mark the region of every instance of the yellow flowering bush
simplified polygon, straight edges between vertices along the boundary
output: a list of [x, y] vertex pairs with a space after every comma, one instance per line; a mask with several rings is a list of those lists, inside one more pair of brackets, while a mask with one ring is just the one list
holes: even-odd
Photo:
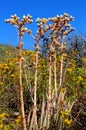
[[64, 119], [64, 123], [68, 124], [66, 125], [71, 125], [72, 123], [72, 119]]
[[64, 123], [68, 125], [71, 125], [72, 123], [72, 119], [69, 118], [70, 112], [70, 111], [71, 110], [67, 109], [64, 111], [60, 111], [61, 115], [62, 118]]
[[0, 130], [2, 130], [4, 123], [3, 125], [4, 118], [5, 120], [6, 112], [5, 114], [4, 112], [0, 114]]

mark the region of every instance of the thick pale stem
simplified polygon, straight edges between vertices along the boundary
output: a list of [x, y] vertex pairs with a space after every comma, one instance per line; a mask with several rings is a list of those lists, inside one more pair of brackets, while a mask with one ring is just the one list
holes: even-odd
[[32, 116], [30, 128], [32, 129], [33, 125], [36, 130], [37, 128], [37, 80], [38, 66], [38, 40], [36, 40], [36, 45], [35, 43], [36, 49], [36, 53], [35, 58], [36, 56], [35, 65], [35, 73], [34, 77], [35, 75], [34, 84], [34, 101], [33, 114]]
[[19, 69], [20, 73], [19, 76], [20, 74], [20, 99], [21, 109], [22, 123], [23, 130], [27, 130], [26, 123], [25, 115], [24, 106], [23, 92], [22, 79], [22, 46], [21, 48], [22, 41], [22, 37], [20, 35], [19, 44], [19, 67], [20, 71]]
[[57, 94], [57, 80], [56, 77], [57, 79], [56, 72], [56, 52], [55, 50], [54, 57], [54, 83], [55, 95]]
[[48, 126], [49, 127], [50, 120], [51, 112], [51, 106], [52, 108], [51, 99], [52, 101], [51, 96], [51, 71], [52, 67], [51, 62], [52, 64], [51, 59], [51, 50], [49, 53], [49, 76], [48, 89], [48, 94], [47, 107], [47, 114], [46, 112], [47, 116], [46, 114], [47, 118]]
[[51, 54], [50, 52], [49, 63], [49, 94], [48, 92], [49, 96], [49, 102], [51, 102], [51, 71], [52, 67], [51, 62]]
[[48, 93], [48, 118], [49, 116], [48, 120], [50, 118], [51, 112], [51, 108], [52, 104], [50, 103], [52, 102], [51, 99], [52, 101], [51, 92], [51, 83], [52, 71], [52, 57], [51, 59], [52, 52], [51, 54], [52, 43], [50, 46], [49, 59], [49, 80]]
[[60, 67], [60, 76], [59, 87], [62, 87], [63, 83], [62, 85], [63, 81], [63, 60], [64, 62], [63, 57], [63, 46], [64, 48], [63, 40], [63, 36], [62, 39], [61, 50], [61, 54]]
[[36, 97], [37, 85], [37, 71], [38, 59], [38, 51], [36, 51], [36, 56], [35, 69], [35, 74], [34, 87], [34, 106], [36, 106]]
[[60, 62], [60, 80], [59, 87], [63, 86], [62, 85], [63, 75], [63, 54], [62, 54]]

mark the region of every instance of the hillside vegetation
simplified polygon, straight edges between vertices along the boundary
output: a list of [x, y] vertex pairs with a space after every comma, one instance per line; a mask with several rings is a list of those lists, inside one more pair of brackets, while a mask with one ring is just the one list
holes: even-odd
[[[61, 89], [60, 91], [62, 96], [60, 100], [61, 109], [64, 107], [65, 102], [70, 102], [70, 106], [72, 107], [70, 112], [70, 107], [65, 109], [66, 110], [60, 110], [62, 118], [64, 122], [66, 128], [64, 128], [65, 130], [70, 128], [70, 126], [78, 130], [79, 128], [83, 128], [86, 124], [85, 122], [86, 118], [86, 108], [86, 82], [85, 78], [86, 78], [85, 72], [86, 62], [86, 56], [85, 58], [84, 53], [83, 51], [83, 56], [80, 51], [76, 52], [77, 48], [73, 46], [71, 51], [70, 52], [71, 45], [71, 43], [69, 48], [65, 51], [65, 55], [64, 60], [65, 61], [64, 68], [64, 72], [65, 78], [64, 85]], [[19, 72], [18, 65], [19, 63], [17, 49], [15, 48], [16, 47], [3, 45], [1, 43], [0, 48], [0, 55], [2, 59], [0, 59], [0, 110], [0, 127], [5, 129], [6, 130], [17, 129], [21, 129], [20, 126], [20, 113], [19, 115], [20, 108], [20, 104], [19, 97], [20, 99], [19, 92]], [[33, 102], [33, 98], [34, 74], [35, 70], [34, 66], [35, 58], [35, 52], [33, 51], [27, 50], [23, 50], [22, 54], [23, 56], [23, 80], [24, 96], [25, 108], [26, 118], [28, 115], [28, 111], [32, 110]], [[43, 100], [46, 100], [46, 96], [48, 81], [48, 69], [46, 65], [49, 65], [48, 56], [47, 54], [45, 58], [44, 55], [44, 50], [46, 49], [44, 45], [46, 43], [42, 43], [42, 47], [41, 52], [39, 56], [39, 62], [38, 67], [39, 69], [37, 93], [37, 105], [39, 109], [38, 112], [38, 118], [40, 118], [41, 106], [40, 106], [42, 102], [43, 98], [43, 95], [45, 95], [45, 99]], [[59, 65], [60, 55], [57, 51], [57, 85], [58, 87], [59, 77]], [[56, 127], [58, 127], [57, 123], [55, 122], [53, 116], [51, 119], [51, 125], [49, 129], [52, 130]], [[76, 60], [76, 58], [78, 54], [80, 55], [80, 59]], [[52, 76], [52, 86], [54, 83], [53, 74]], [[74, 39], [75, 40], [75, 44], [76, 44], [76, 40]], [[53, 55], [52, 53], [52, 57], [53, 59]], [[15, 125], [17, 126], [15, 129]], [[74, 103], [74, 104], [71, 103], [75, 102]], [[83, 123], [82, 124], [82, 125], [79, 124]], [[80, 49], [81, 51], [81, 46]]]

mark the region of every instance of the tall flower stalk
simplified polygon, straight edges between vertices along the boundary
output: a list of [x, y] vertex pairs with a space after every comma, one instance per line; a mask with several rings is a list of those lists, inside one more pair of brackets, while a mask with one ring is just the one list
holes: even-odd
[[49, 54], [49, 79], [48, 83], [49, 81], [48, 86], [48, 101], [47, 105], [48, 109], [48, 120], [49, 120], [51, 113], [52, 109], [51, 111], [52, 107], [52, 99], [51, 88], [52, 74], [52, 46], [53, 42], [51, 42], [49, 46], [50, 46], [49, 49], [50, 47]]
[[38, 44], [39, 40], [37, 36], [36, 38], [35, 49], [36, 53], [35, 51], [35, 70], [34, 79], [35, 77], [34, 82], [34, 98], [33, 102], [34, 102], [33, 112], [31, 120], [30, 129], [32, 130], [32, 128], [35, 130], [39, 129], [38, 128], [37, 121], [37, 81], [38, 67], [38, 59], [39, 49]]
[[[64, 100], [65, 94], [65, 93], [63, 94], [62, 92], [60, 95], [60, 91], [63, 86], [63, 75], [64, 59], [64, 51], [66, 47], [64, 44], [64, 39], [68, 34], [74, 30], [74, 29], [69, 26], [71, 25], [67, 23], [69, 22], [74, 19], [72, 18], [74, 17], [67, 15], [69, 14], [64, 13], [64, 15], [57, 16], [52, 18], [49, 18], [50, 21], [54, 23], [52, 24], [53, 26], [51, 29], [50, 35], [51, 33], [51, 39], [53, 35], [53, 47], [55, 48], [53, 48], [55, 52], [54, 53], [54, 90], [57, 92], [53, 94], [56, 94], [52, 97], [54, 97], [52, 104], [53, 103], [52, 105], [54, 109], [55, 108], [57, 111], [56, 115], [55, 113], [55, 117], [56, 121], [58, 118], [58, 127], [60, 122], [61, 122], [60, 114], [59, 113], [62, 108], [61, 107], [60, 101], [63, 100]], [[61, 55], [60, 62], [59, 78], [59, 83], [58, 83], [59, 85], [57, 90], [56, 72], [56, 50], [59, 50]], [[55, 47], [54, 45], [55, 43]]]
[[19, 16], [18, 18], [16, 14], [14, 15], [12, 15], [11, 18], [6, 20], [6, 23], [9, 23], [16, 27], [18, 29], [19, 41], [17, 48], [19, 52], [19, 85], [20, 83], [19, 89], [20, 95], [20, 99], [21, 109], [20, 107], [21, 111], [21, 115], [22, 127], [23, 130], [27, 130], [26, 120], [25, 116], [24, 103], [23, 91], [23, 87], [22, 82], [23, 84], [22, 77], [22, 49], [23, 45], [22, 40], [23, 37], [25, 32], [29, 33], [30, 35], [31, 33], [31, 31], [26, 28], [24, 28], [24, 25], [27, 23], [32, 23], [31, 17], [32, 18], [30, 15], [24, 16], [23, 17], [21, 21], [18, 20], [20, 20]]
[[61, 47], [61, 53], [60, 66], [60, 76], [59, 83], [59, 87], [62, 87], [63, 83], [62, 85], [63, 81], [63, 72], [64, 60], [63, 53], [64, 55], [64, 49], [63, 38], [62, 36]]
[[34, 101], [33, 112], [31, 120], [30, 129], [33, 130], [31, 129], [38, 130], [37, 114], [37, 85], [38, 77], [37, 79], [38, 75], [38, 63], [39, 59], [38, 61], [39, 54], [39, 50], [40, 52], [39, 47], [39, 42], [44, 36], [47, 31], [48, 31], [49, 27], [48, 26], [44, 27], [48, 21], [45, 17], [44, 19], [39, 18], [35, 21], [39, 24], [37, 24], [38, 26], [37, 34], [35, 38], [34, 38], [36, 42], [35, 45], [35, 66], [34, 81]]

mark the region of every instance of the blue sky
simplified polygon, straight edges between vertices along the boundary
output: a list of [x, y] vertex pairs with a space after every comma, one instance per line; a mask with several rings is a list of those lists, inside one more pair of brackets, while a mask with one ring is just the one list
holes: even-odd
[[[71, 22], [72, 27], [76, 28], [76, 31], [81, 32], [86, 32], [86, 0], [0, 0], [0, 34], [0, 43], [11, 45], [17, 46], [18, 38], [16, 29], [12, 25], [6, 24], [4, 20], [8, 18], [13, 14], [17, 14], [21, 19], [23, 15], [27, 15], [28, 13], [32, 15], [34, 21], [35, 22], [31, 25], [26, 26], [29, 27], [32, 29], [34, 36], [37, 28], [35, 21], [37, 17], [42, 17], [40, 18], [47, 17], [53, 17], [57, 15], [63, 14], [64, 12], [69, 14], [75, 17], [75, 20]], [[34, 40], [31, 38], [26, 34], [23, 39], [24, 44], [24, 48], [29, 49], [33, 49], [34, 47]]]

